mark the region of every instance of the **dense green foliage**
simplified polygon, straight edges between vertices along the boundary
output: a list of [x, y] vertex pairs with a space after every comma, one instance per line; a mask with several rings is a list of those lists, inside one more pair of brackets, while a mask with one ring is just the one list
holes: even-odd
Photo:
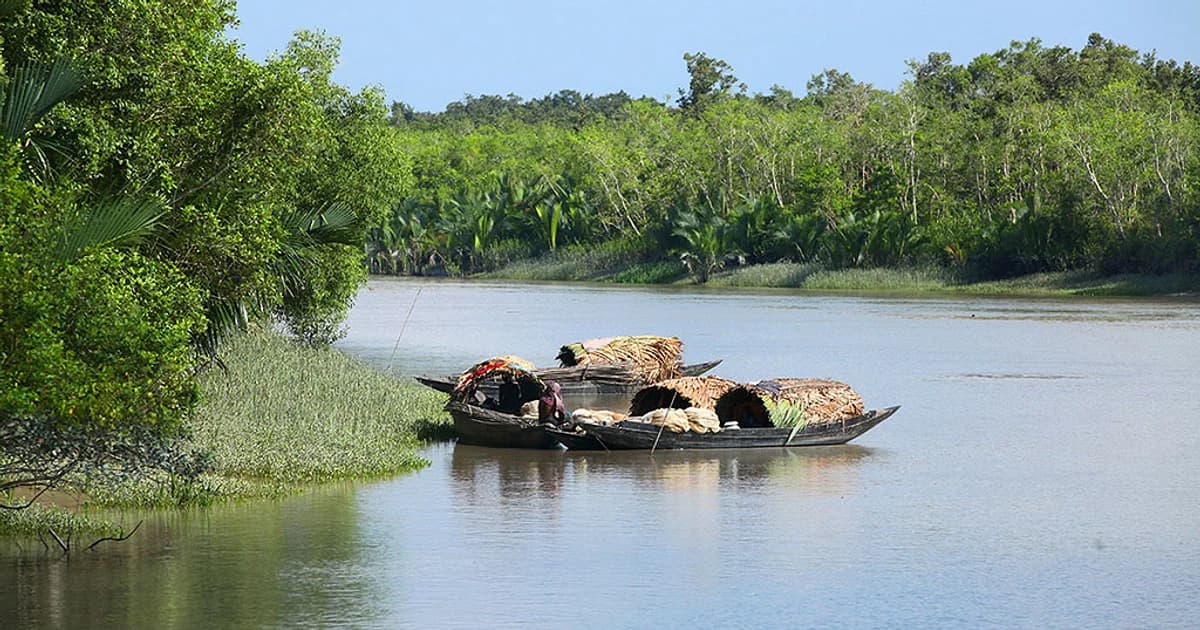
[[910, 63], [909, 79], [895, 92], [875, 89], [833, 69], [812, 78], [802, 99], [777, 86], [768, 94], [746, 95], [728, 64], [700, 53], [684, 55], [690, 81], [675, 105], [644, 99], [624, 103], [619, 111], [595, 116], [581, 102], [558, 98], [553, 108], [534, 108], [516, 98], [480, 97], [453, 104], [438, 115], [392, 114], [400, 144], [412, 160], [413, 188], [368, 239], [372, 270], [383, 273], [479, 272], [566, 246], [587, 249], [617, 238], [641, 237], [637, 262], [682, 260], [698, 281], [725, 267], [783, 261], [820, 264], [829, 269], [921, 264], [954, 267], [976, 278], [997, 278], [1044, 271], [1091, 269], [1103, 272], [1185, 272], [1200, 268], [1200, 67], [1157, 59], [1095, 35], [1078, 51], [1030, 40], [958, 65], [942, 52]]
[[[255, 319], [280, 321], [299, 339], [319, 345], [334, 339], [349, 304], [366, 275], [361, 248], [368, 226], [379, 222], [407, 188], [409, 165], [387, 122], [387, 110], [378, 90], [352, 94], [330, 80], [339, 42], [319, 33], [299, 32], [285, 51], [262, 64], [246, 58], [224, 32], [234, 19], [232, 3], [225, 0], [186, 2], [72, 0], [65, 2], [13, 2], [0, 4], [0, 423], [5, 429], [39, 422], [49, 434], [65, 436], [78, 429], [113, 441], [146, 430], [163, 437], [182, 432], [197, 395], [196, 375], [211, 358], [222, 335]], [[52, 485], [59, 469], [49, 463], [34, 474], [0, 481]], [[6, 447], [0, 455], [0, 471], [21, 469], [23, 450]]]

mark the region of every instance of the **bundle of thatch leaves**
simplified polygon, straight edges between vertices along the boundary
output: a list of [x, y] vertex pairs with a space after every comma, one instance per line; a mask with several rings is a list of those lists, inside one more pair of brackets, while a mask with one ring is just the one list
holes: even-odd
[[562, 366], [623, 365], [638, 373], [648, 382], [656, 382], [682, 376], [682, 343], [678, 338], [645, 335], [641, 336], [625, 336], [594, 339], [562, 346], [557, 357]]
[[716, 376], [694, 376], [666, 380], [643, 388], [634, 395], [631, 402], [630, 413], [634, 415], [642, 415], [653, 410], [663, 408], [682, 408], [695, 407], [712, 410], [718, 398], [731, 389], [738, 386], [736, 382]]
[[865, 409], [862, 397], [847, 384], [833, 380], [781, 378], [761, 381], [753, 384], [734, 387], [720, 397], [714, 405], [722, 423], [736, 421], [743, 427], [781, 427], [838, 422], [861, 415]]

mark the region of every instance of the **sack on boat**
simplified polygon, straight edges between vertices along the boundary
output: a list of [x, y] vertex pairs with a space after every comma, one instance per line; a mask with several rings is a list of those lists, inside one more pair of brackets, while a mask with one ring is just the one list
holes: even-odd
[[523, 404], [521, 410], [521, 416], [527, 418], [533, 418], [535, 419], [539, 417], [538, 400], [532, 400]]
[[628, 417], [624, 414], [607, 410], [595, 410], [584, 408], [580, 408], [572, 412], [571, 417], [573, 421], [580, 422], [586, 422], [591, 424], [608, 425], [614, 424]]
[[683, 409], [669, 408], [663, 408], [654, 410], [642, 416], [642, 421], [663, 427], [667, 430], [678, 433], [685, 432], [690, 429], [690, 422], [687, 414]]
[[697, 433], [715, 433], [721, 430], [720, 423], [715, 411], [708, 409], [697, 407], [690, 407], [684, 410], [684, 412], [688, 419], [690, 431]]

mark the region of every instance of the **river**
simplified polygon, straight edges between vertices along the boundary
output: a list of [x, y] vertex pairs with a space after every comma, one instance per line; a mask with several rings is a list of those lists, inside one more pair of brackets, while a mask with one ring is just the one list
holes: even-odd
[[683, 627], [1195, 627], [1200, 610], [1200, 301], [916, 297], [435, 281], [373, 280], [358, 298], [339, 348], [397, 376], [451, 372], [492, 354], [515, 353], [549, 366], [560, 344], [606, 334], [667, 334], [682, 337], [688, 362], [724, 358], [716, 373], [739, 380], [789, 376], [831, 377], [854, 385], [871, 408], [902, 404], [900, 413], [847, 446], [780, 450], [594, 453], [509, 451], [440, 443], [428, 448], [429, 468], [387, 481], [333, 486], [291, 499], [159, 514], [131, 540], [62, 561], [30, 548], [0, 550], [0, 612], [19, 627]]

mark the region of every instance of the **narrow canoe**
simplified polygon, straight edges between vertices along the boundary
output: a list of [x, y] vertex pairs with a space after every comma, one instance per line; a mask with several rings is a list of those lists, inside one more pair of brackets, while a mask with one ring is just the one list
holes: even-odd
[[[639, 379], [633, 379], [626, 382], [600, 381], [589, 378], [587, 365], [561, 368], [548, 368], [534, 371], [541, 380], [551, 380], [560, 384], [563, 395], [595, 395], [633, 393], [647, 384]], [[446, 393], [451, 393], [458, 381], [458, 376], [439, 377], [435, 376], [415, 376], [418, 382], [431, 388]], [[698, 376], [721, 364], [721, 359], [709, 362], [682, 366], [683, 376]], [[495, 383], [485, 382], [478, 388], [486, 395], [495, 397], [497, 392]]]
[[558, 448], [559, 442], [554, 436], [550, 435], [536, 419], [525, 418], [452, 400], [446, 404], [445, 408], [451, 415], [460, 443], [484, 446], [515, 448], [542, 449]]
[[625, 421], [612, 425], [580, 424], [588, 434], [596, 438], [601, 445], [609, 450], [640, 449], [705, 449], [728, 448], [789, 447], [844, 444], [856, 438], [894, 414], [900, 407], [896, 406], [878, 410], [869, 411], [862, 415], [842, 421], [808, 426], [794, 433], [792, 428], [748, 428], [701, 434], [690, 432], [677, 433], [661, 430], [660, 426], [643, 422]]

